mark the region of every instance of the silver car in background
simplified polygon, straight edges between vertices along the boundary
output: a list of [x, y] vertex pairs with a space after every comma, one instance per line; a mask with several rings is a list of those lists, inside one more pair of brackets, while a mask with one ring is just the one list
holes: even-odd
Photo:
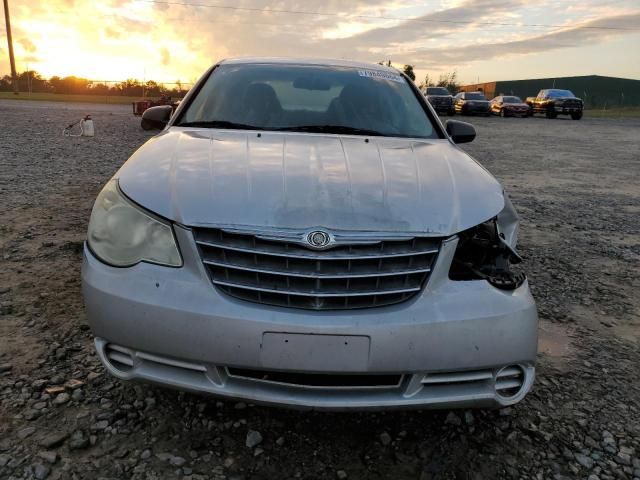
[[238, 59], [222, 61], [207, 71], [172, 115], [170, 106], [147, 109], [143, 120], [164, 130], [135, 152], [98, 195], [91, 215], [82, 273], [84, 297], [97, 351], [108, 372], [121, 379], [149, 381], [180, 389], [264, 404], [317, 409], [373, 409], [403, 407], [500, 407], [521, 401], [533, 384], [537, 344], [537, 312], [525, 275], [511, 268], [521, 260], [515, 250], [518, 227], [517, 215], [502, 187], [486, 170], [455, 145], [475, 138], [473, 126], [450, 120], [444, 127], [415, 85], [394, 68], [345, 61], [282, 59]]

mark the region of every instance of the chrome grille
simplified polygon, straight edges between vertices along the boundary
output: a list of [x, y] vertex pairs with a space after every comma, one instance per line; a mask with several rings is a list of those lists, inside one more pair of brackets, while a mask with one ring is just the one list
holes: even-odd
[[323, 251], [311, 250], [294, 241], [267, 240], [254, 235], [231, 233], [218, 229], [195, 229], [194, 234], [202, 259], [214, 285], [223, 292], [238, 298], [259, 303], [290, 307], [319, 310], [364, 308], [388, 305], [404, 301], [421, 291], [428, 278], [438, 251], [439, 240], [418, 237], [400, 240], [381, 240], [374, 243], [341, 245]]
[[572, 99], [568, 99], [570, 100], [564, 100], [564, 102], [562, 104], [563, 107], [570, 107], [572, 108], [581, 106], [581, 102], [578, 100]]

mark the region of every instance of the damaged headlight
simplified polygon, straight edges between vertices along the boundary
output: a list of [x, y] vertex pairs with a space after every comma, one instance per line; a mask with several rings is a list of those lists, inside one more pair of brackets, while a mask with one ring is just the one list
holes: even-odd
[[113, 266], [124, 267], [132, 266], [142, 261], [177, 267], [182, 266], [182, 260], [173, 233], [171, 225], [142, 210], [126, 199], [119, 189], [116, 180], [112, 180], [103, 188], [96, 200], [91, 215], [88, 231], [88, 243], [91, 250], [99, 259]]
[[509, 199], [505, 195], [505, 208], [497, 217], [458, 234], [459, 240], [449, 273], [450, 280], [486, 280], [497, 289], [512, 290], [522, 285], [526, 278], [525, 273], [512, 271], [511, 266], [523, 262], [521, 258], [514, 249], [517, 237], [517, 216]]

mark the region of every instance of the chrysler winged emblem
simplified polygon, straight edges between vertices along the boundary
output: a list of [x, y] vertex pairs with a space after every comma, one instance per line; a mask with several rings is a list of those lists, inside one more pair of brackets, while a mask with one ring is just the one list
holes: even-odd
[[311, 247], [316, 248], [323, 248], [330, 244], [331, 239], [328, 233], [323, 231], [317, 231], [313, 231], [308, 234], [306, 238], [307, 242]]

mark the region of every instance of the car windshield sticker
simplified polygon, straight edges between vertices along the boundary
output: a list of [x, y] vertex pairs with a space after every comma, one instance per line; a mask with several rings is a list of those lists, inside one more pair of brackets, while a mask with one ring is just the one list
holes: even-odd
[[403, 79], [400, 75], [382, 71], [368, 70], [359, 70], [358, 73], [360, 77], [378, 78], [392, 81], [396, 82], [403, 83]]

